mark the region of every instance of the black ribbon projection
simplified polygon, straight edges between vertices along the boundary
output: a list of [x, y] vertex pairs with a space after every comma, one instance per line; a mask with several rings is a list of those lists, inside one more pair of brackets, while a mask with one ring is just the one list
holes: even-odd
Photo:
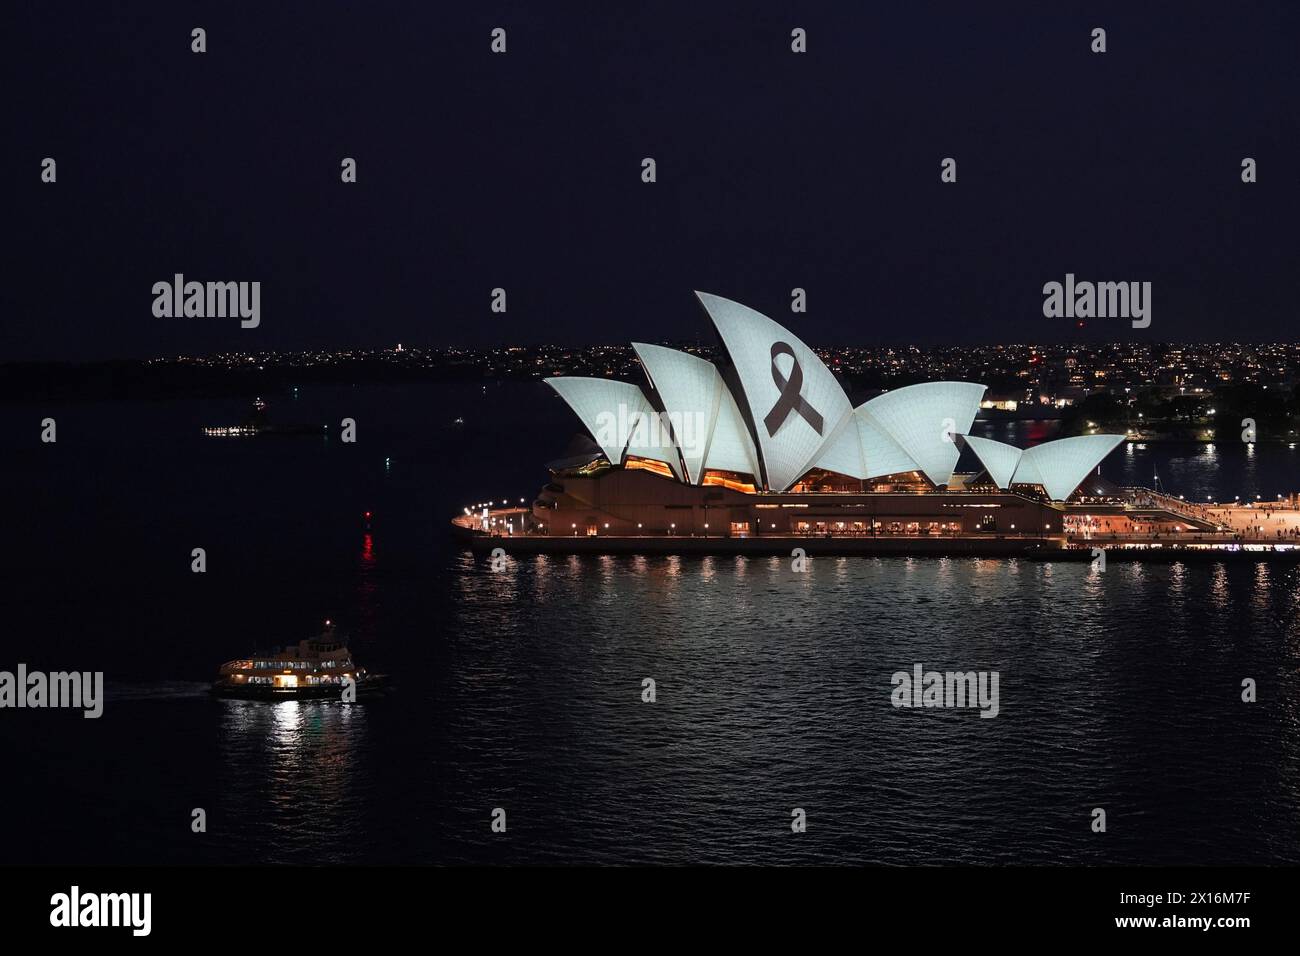
[[[775, 342], [771, 348], [771, 372], [773, 380], [780, 392], [777, 401], [764, 419], [769, 437], [773, 436], [792, 411], [798, 413], [821, 436], [824, 424], [822, 417], [800, 394], [803, 381], [802, 369], [791, 346], [784, 342]], [[777, 364], [777, 357], [782, 354], [789, 355], [794, 363], [788, 380], [781, 372]]]

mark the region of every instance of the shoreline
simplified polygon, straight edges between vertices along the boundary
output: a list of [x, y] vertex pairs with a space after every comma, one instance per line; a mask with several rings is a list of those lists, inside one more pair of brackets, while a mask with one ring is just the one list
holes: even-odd
[[1106, 561], [1160, 563], [1191, 562], [1259, 562], [1300, 563], [1300, 545], [1277, 547], [1271, 544], [1193, 545], [1111, 540], [1071, 541], [1033, 537], [986, 539], [973, 538], [879, 537], [812, 537], [804, 535], [749, 537], [578, 536], [568, 537], [483, 535], [453, 525], [454, 533], [477, 557], [501, 548], [507, 556], [554, 554], [561, 555], [643, 555], [791, 557], [794, 549], [801, 548], [807, 557], [982, 558], [999, 559], [1018, 558], [1042, 562], [1092, 562], [1094, 548], [1103, 550]]

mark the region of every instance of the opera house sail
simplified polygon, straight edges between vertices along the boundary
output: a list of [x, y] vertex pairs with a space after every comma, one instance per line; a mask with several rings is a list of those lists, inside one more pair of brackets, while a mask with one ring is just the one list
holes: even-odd
[[[889, 390], [857, 405], [821, 357], [787, 328], [745, 305], [709, 293], [696, 293], [720, 343], [720, 363], [662, 345], [633, 343], [644, 377], [637, 383], [585, 377], [554, 377], [544, 380], [574, 412], [590, 439], [579, 453], [551, 464], [551, 479], [532, 504], [497, 517], [470, 506], [458, 523], [475, 533], [516, 535], [530, 539], [777, 539], [804, 535], [848, 539], [941, 539], [975, 552], [993, 538], [1006, 547], [1039, 547], [1089, 527], [1146, 521], [1151, 528], [1194, 529], [1199, 519], [1164, 502], [1144, 502], [1099, 476], [1099, 465], [1125, 438], [1121, 435], [1088, 435], [1055, 439], [1024, 449], [972, 433], [986, 386], [964, 381], [927, 382]], [[958, 472], [965, 450], [969, 470]]]

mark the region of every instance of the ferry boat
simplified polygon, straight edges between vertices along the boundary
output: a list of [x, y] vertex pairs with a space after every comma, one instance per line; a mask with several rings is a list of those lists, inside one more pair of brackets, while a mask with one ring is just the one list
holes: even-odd
[[292, 424], [273, 424], [269, 422], [267, 403], [260, 396], [254, 400], [252, 409], [240, 425], [210, 426], [203, 428], [203, 434], [208, 437], [249, 437], [311, 435], [323, 435], [328, 433], [328, 425]]
[[211, 691], [215, 696], [265, 700], [342, 699], [348, 682], [355, 682], [356, 698], [369, 697], [385, 689], [387, 675], [372, 674], [356, 666], [344, 639], [336, 633], [332, 622], [326, 621], [323, 633], [273, 655], [255, 656], [228, 661], [221, 666]]

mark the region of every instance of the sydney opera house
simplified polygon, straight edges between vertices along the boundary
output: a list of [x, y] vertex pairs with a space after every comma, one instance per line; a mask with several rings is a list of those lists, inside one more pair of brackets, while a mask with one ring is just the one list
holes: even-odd
[[[1089, 435], [1052, 440], [1027, 449], [970, 434], [986, 387], [972, 382], [931, 382], [891, 390], [855, 407], [833, 373], [813, 351], [782, 325], [743, 305], [711, 294], [697, 293], [720, 338], [727, 361], [718, 365], [689, 353], [655, 345], [633, 343], [646, 377], [643, 384], [580, 376], [546, 379], [581, 421], [587, 434], [565, 459], [550, 463], [551, 479], [531, 505], [507, 516], [483, 516], [479, 530], [538, 538], [785, 538], [791, 536], [905, 538], [1061, 540], [1094, 527], [1154, 533], [1193, 530], [1191, 519], [1154, 500], [1142, 501], [1100, 477], [1098, 465], [1125, 439], [1122, 435]], [[956, 471], [964, 447], [975, 465], [964, 474]]]

